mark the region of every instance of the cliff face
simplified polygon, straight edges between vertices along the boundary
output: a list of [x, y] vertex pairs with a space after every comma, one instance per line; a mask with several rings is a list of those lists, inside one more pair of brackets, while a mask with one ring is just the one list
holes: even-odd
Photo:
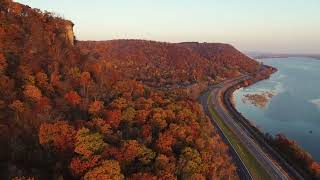
[[74, 46], [75, 37], [74, 34], [73, 28], [74, 24], [70, 21], [66, 21], [65, 24], [64, 28], [64, 32], [63, 35], [65, 36], [65, 40], [68, 45]]
[[[64, 45], [74, 45], [73, 22], [57, 17], [53, 14], [48, 12], [42, 12], [37, 9], [33, 9], [27, 6], [7, 0], [4, 1], [2, 0], [0, 7], [1, 29], [1, 35], [3, 36], [7, 35], [14, 36], [20, 40], [19, 44], [26, 41], [31, 39], [36, 42], [43, 41], [44, 45], [51, 45], [59, 42]], [[10, 39], [10, 42], [15, 42], [11, 39], [6, 38], [2, 37], [6, 44]]]
[[[18, 19], [25, 21], [29, 18], [30, 18], [37, 23], [38, 23], [40, 29], [45, 25], [49, 25], [50, 23], [54, 25], [58, 33], [55, 35], [58, 35], [65, 38], [65, 43], [69, 45], [74, 45], [74, 35], [73, 28], [74, 24], [70, 21], [57, 17], [56, 18], [54, 14], [47, 12], [43, 13], [38, 9], [33, 9], [28, 6], [21, 4], [13, 2], [10, 0], [2, 0], [0, 7], [1, 13], [1, 17], [3, 18], [7, 17], [7, 21]], [[55, 29], [51, 29], [47, 28], [49, 29], [45, 29], [46, 31], [50, 31]]]
[[27, 6], [7, 0], [1, 0], [0, 7], [0, 51], [6, 58], [9, 62], [23, 64], [30, 63], [33, 71], [39, 71], [41, 68], [46, 67], [46, 71], [49, 72], [58, 71], [59, 63], [72, 64], [76, 61], [72, 56], [76, 55], [74, 43], [73, 23], [58, 17], [51, 13], [47, 12], [42, 12], [38, 9], [33, 9]]

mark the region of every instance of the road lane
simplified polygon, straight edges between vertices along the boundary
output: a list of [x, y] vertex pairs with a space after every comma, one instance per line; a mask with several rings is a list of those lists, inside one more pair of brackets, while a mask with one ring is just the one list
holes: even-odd
[[[247, 129], [238, 124], [229, 113], [227, 109], [224, 106], [222, 100], [223, 94], [227, 89], [250, 77], [248, 76], [241, 76], [240, 78], [228, 80], [215, 86], [211, 91], [211, 97], [210, 101], [214, 106], [217, 113], [222, 119], [225, 123], [234, 133], [238, 135], [239, 139], [241, 142], [257, 160], [270, 176], [273, 179], [289, 179], [288, 175], [285, 172], [278, 164], [269, 157], [255, 141], [251, 135], [247, 130]], [[209, 104], [205, 104], [202, 102], [203, 106], [207, 106]]]
[[241, 159], [239, 155], [235, 149], [233, 147], [230, 141], [223, 131], [220, 127], [218, 123], [216, 123], [215, 119], [214, 119], [209, 110], [208, 104], [208, 100], [211, 93], [211, 90], [205, 93], [200, 97], [200, 101], [204, 109], [205, 113], [209, 116], [211, 121], [214, 125], [220, 135], [226, 144], [230, 147], [229, 150], [229, 151], [234, 162], [237, 168], [237, 172], [241, 180], [251, 180], [253, 179], [249, 171]]

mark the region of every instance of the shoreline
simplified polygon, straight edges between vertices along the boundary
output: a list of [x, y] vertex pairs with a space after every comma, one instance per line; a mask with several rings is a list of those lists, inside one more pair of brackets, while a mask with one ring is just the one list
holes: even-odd
[[[255, 179], [260, 179], [260, 177], [269, 177], [265, 179], [287, 179], [291, 177], [276, 161], [263, 150], [264, 148], [256, 141], [258, 141], [248, 128], [238, 122], [238, 120], [234, 117], [230, 113], [226, 108], [223, 101], [223, 96], [225, 92], [228, 89], [235, 86], [238, 87], [239, 83], [243, 83], [247, 85], [252, 84], [251, 80], [253, 75], [257, 79], [263, 79], [270, 74], [277, 70], [269, 66], [262, 66], [254, 73], [250, 74], [244, 74], [240, 76], [227, 80], [213, 88], [211, 92], [213, 97], [208, 104], [214, 111], [214, 115], [219, 122], [224, 126], [224, 133], [225, 133], [231, 136], [235, 139], [235, 143], [232, 144], [235, 146], [245, 164], [250, 170], [250, 172]], [[261, 76], [263, 74], [266, 76]]]
[[280, 56], [282, 55], [277, 56], [277, 55], [274, 56], [270, 55], [272, 56], [265, 55], [262, 55], [258, 56], [254, 56], [251, 58], [256, 59], [260, 59], [258, 60], [265, 59], [281, 59], [296, 58], [309, 58], [314, 60], [318, 60], [316, 61], [320, 60], [320, 54], [319, 56], [317, 55], [314, 56], [310, 55], [311, 56], [305, 55], [286, 55]]
[[249, 120], [240, 113], [236, 108], [232, 101], [233, 93], [238, 89], [250, 86], [256, 83], [270, 78], [270, 76], [278, 71], [276, 68], [269, 66], [263, 65], [267, 68], [271, 68], [273, 70], [267, 74], [262, 73], [263, 75], [259, 77], [260, 72], [255, 74], [254, 77], [250, 78], [249, 80], [245, 80], [227, 89], [223, 92], [222, 99], [223, 104], [233, 117], [238, 120], [237, 124], [238, 123], [248, 130], [263, 150], [277, 161], [290, 175], [296, 179], [300, 179], [301, 175], [299, 174], [305, 175], [304, 171], [284, 158], [281, 154], [269, 141], [266, 137], [266, 134], [259, 129]]

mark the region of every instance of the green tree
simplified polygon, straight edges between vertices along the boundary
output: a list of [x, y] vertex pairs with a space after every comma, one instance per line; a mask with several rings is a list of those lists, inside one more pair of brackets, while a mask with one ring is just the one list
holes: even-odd
[[191, 176], [196, 174], [200, 174], [203, 172], [202, 161], [201, 157], [198, 151], [195, 149], [188, 147], [182, 151], [182, 152], [179, 158], [179, 166], [178, 168], [181, 175], [184, 179], [191, 177]]
[[140, 154], [138, 159], [139, 159], [140, 162], [144, 165], [150, 164], [155, 158], [156, 154], [153, 150], [152, 152], [152, 149], [146, 148], [148, 147], [143, 146], [141, 154]]
[[87, 157], [91, 157], [89, 156], [101, 154], [106, 144], [103, 140], [103, 138], [101, 134], [100, 133], [96, 133], [90, 132], [90, 130], [86, 128], [82, 128], [77, 132], [76, 136], [76, 140], [75, 151], [77, 154]]
[[136, 112], [134, 108], [130, 107], [126, 109], [122, 112], [121, 119], [122, 122], [131, 123], [133, 122], [133, 120], [135, 117]]

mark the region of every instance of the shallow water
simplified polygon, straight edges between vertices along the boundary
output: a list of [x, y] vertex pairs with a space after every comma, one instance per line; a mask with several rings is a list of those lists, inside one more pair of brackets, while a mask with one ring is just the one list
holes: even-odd
[[[316, 60], [308, 58], [283, 58], [267, 59], [257, 60], [277, 68], [278, 72], [272, 75], [270, 79], [259, 82], [249, 87], [237, 90], [234, 94], [236, 109], [240, 112], [248, 119], [265, 133], [269, 133], [274, 135], [280, 133], [284, 134], [289, 138], [295, 140], [300, 146], [306, 150], [318, 161], [320, 161], [320, 60]], [[243, 101], [244, 95], [249, 94], [261, 94], [264, 92], [270, 92], [274, 95], [265, 107], [257, 106], [247, 101]]]

